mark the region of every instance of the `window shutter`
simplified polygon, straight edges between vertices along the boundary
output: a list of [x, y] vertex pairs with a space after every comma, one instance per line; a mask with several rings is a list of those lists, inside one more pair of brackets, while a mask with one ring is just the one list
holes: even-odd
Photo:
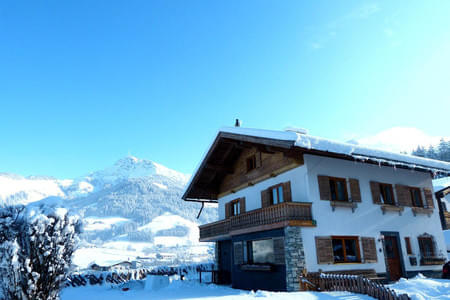
[[412, 201], [410, 193], [408, 187], [403, 185], [395, 185], [395, 186], [397, 197], [398, 204], [401, 206], [412, 206]]
[[363, 237], [361, 238], [363, 251], [364, 261], [366, 263], [372, 263], [377, 262], [377, 252], [376, 247], [375, 238], [369, 237]]
[[262, 157], [261, 152], [256, 152], [255, 155], [255, 167], [258, 168], [262, 166]]
[[228, 201], [225, 205], [225, 218], [229, 218], [231, 216], [230, 211], [231, 213], [231, 203], [229, 202]]
[[329, 177], [327, 176], [323, 176], [319, 175], [318, 178], [318, 182], [320, 195], [320, 199], [323, 200], [331, 200], [331, 193], [330, 188]]
[[273, 239], [274, 255], [274, 262], [275, 264], [284, 265], [285, 263], [285, 257], [284, 238], [282, 237], [280, 238], [275, 238]]
[[246, 206], [245, 197], [243, 197], [239, 199], [240, 207], [240, 213], [245, 213], [246, 211]]
[[239, 265], [243, 264], [243, 247], [242, 242], [234, 242], [233, 244], [234, 265]]
[[330, 264], [334, 262], [333, 250], [332, 245], [332, 241], [331, 237], [315, 237], [316, 249], [317, 260], [318, 264]]
[[378, 182], [372, 181], [370, 183], [371, 191], [372, 195], [373, 203], [378, 204], [382, 204], [380, 195], [381, 194], [380, 189], [380, 185]]
[[271, 200], [270, 189], [266, 189], [262, 191], [261, 192], [261, 204], [262, 208], [269, 207], [271, 204]]
[[357, 179], [349, 179], [350, 189], [351, 197], [353, 202], [361, 202], [361, 196], [359, 182]]
[[291, 184], [289, 180], [288, 182], [283, 183], [283, 198], [285, 202], [292, 202], [291, 188]]
[[430, 189], [426, 188], [422, 189], [424, 190], [424, 194], [428, 209], [429, 208], [434, 208], [434, 205], [432, 193]]

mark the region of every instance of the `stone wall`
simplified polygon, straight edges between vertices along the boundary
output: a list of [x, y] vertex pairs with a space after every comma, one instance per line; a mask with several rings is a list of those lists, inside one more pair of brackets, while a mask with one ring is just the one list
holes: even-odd
[[286, 285], [287, 291], [297, 291], [300, 289], [299, 284], [299, 278], [305, 266], [305, 257], [301, 232], [301, 227], [287, 227], [284, 229], [285, 237], [285, 250], [286, 272]]

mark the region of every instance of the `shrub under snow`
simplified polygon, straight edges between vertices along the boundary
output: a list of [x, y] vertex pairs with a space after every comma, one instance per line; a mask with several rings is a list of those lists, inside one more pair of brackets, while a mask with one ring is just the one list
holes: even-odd
[[40, 299], [44, 300], [59, 299], [59, 293], [66, 274], [70, 266], [73, 253], [75, 249], [75, 242], [80, 231], [80, 222], [76, 217], [68, 215], [67, 210], [60, 208], [47, 208], [43, 207], [26, 208], [22, 206], [12, 206], [0, 208], [0, 289], [6, 299]]

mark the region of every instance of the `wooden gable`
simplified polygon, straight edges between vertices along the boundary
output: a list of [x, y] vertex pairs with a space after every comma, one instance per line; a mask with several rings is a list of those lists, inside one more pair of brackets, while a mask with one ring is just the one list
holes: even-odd
[[[301, 152], [297, 151], [287, 151], [275, 150], [269, 151], [257, 146], [251, 146], [241, 152], [240, 156], [237, 158], [232, 167], [233, 172], [224, 176], [219, 188], [219, 198], [225, 195], [255, 184], [268, 178], [273, 177], [281, 173], [299, 166], [303, 164], [303, 156]], [[249, 170], [248, 165], [248, 160], [256, 157], [256, 167]]]
[[[217, 137], [188, 186], [182, 198], [189, 201], [214, 202], [220, 197], [238, 190], [303, 164], [303, 157], [302, 153], [298, 148], [294, 148], [294, 141], [288, 141], [245, 136], [221, 132]], [[255, 160], [251, 164], [254, 168], [249, 171], [247, 158], [255, 154]]]

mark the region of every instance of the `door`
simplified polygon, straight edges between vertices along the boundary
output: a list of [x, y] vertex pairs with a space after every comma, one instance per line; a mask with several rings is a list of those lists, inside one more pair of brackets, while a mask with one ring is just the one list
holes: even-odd
[[232, 246], [231, 240], [226, 240], [228, 241], [220, 241], [218, 242], [219, 250], [218, 252], [219, 256], [218, 260], [219, 266], [218, 283], [221, 284], [231, 284], [231, 279], [232, 257], [232, 252], [231, 254], [232, 248], [231, 250]]
[[393, 236], [385, 235], [384, 240], [385, 248], [385, 252], [386, 262], [390, 280], [396, 281], [401, 278], [402, 274], [401, 257], [398, 243], [397, 236]]

